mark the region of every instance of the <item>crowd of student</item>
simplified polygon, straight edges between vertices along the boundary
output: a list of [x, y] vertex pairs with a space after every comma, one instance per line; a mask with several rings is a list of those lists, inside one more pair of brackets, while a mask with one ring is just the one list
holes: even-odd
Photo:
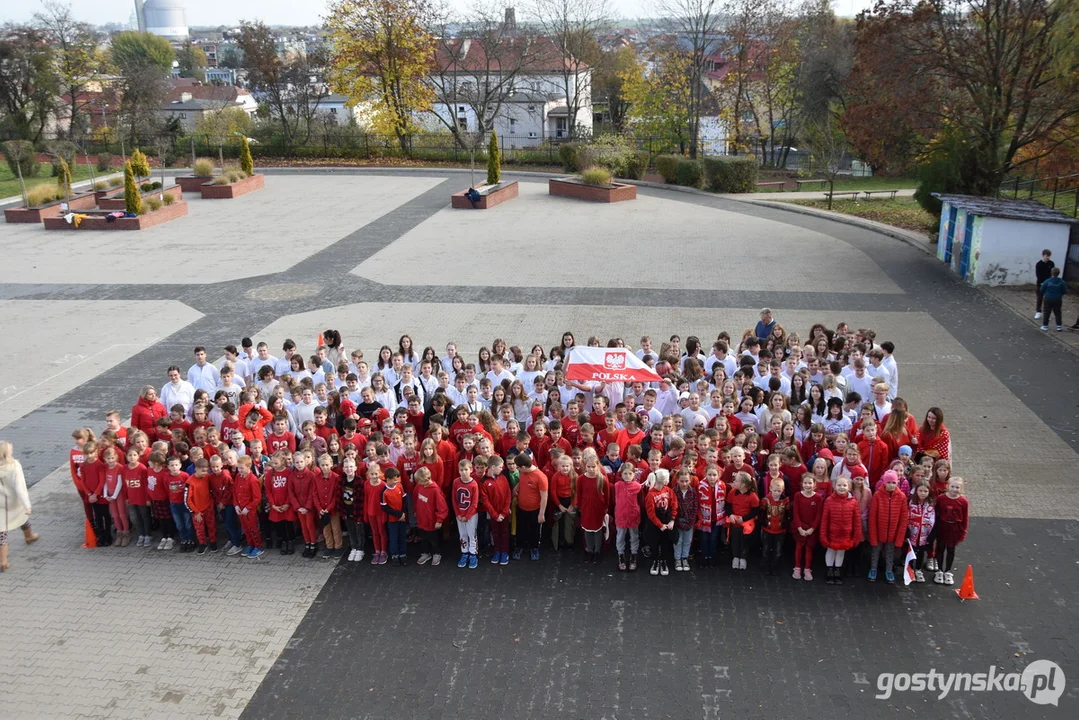
[[[787, 545], [794, 546], [793, 578], [812, 581], [815, 551], [822, 546], [828, 583], [841, 584], [845, 569], [877, 579], [882, 554], [886, 582], [895, 582], [896, 548], [912, 545], [918, 582], [929, 569], [938, 583], [951, 584], [955, 551], [967, 533], [968, 511], [961, 478], [951, 476], [951, 444], [942, 409], [930, 407], [919, 425], [899, 394], [899, 373], [892, 342], [876, 344], [873, 330], [814, 325], [803, 339], [776, 322], [766, 308], [759, 323], [734, 340], [724, 332], [708, 347], [695, 337], [672, 336], [659, 347], [643, 336], [636, 354], [662, 378], [656, 383], [604, 383], [567, 381], [564, 371], [577, 343], [569, 331], [549, 351], [536, 344], [528, 352], [497, 339], [469, 361], [450, 342], [441, 358], [431, 346], [417, 352], [408, 334], [369, 361], [361, 350], [345, 351], [339, 332], [325, 330], [313, 355], [304, 358], [290, 339], [277, 359], [263, 342], [228, 346], [220, 369], [198, 347], [186, 380], [174, 366], [164, 388], [144, 387], [125, 427], [119, 411], [108, 412], [105, 431], [75, 430], [70, 470], [99, 547], [116, 545], [213, 554], [223, 534], [226, 555], [260, 559], [271, 546], [287, 556], [301, 543], [306, 557], [340, 558], [361, 562], [370, 547], [372, 564], [407, 565], [410, 544], [419, 544], [417, 563], [438, 565], [451, 535], [460, 545], [459, 567], [477, 567], [481, 555], [502, 566], [525, 555], [537, 561], [542, 543], [565, 551], [583, 534], [584, 562], [596, 564], [613, 544], [621, 571], [649, 562], [652, 575], [711, 565], [728, 552], [733, 570], [746, 570], [751, 552], [774, 575]], [[616, 337], [606, 346], [625, 347]]]

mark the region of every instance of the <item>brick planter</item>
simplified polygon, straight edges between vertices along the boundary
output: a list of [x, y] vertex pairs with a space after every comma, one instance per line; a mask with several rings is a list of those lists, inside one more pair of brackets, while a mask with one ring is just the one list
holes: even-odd
[[115, 187], [112, 187], [106, 190], [95, 190], [94, 193], [95, 203], [99, 203], [102, 199], [113, 196], [118, 192], [122, 194], [124, 190], [123, 185]]
[[451, 196], [451, 207], [459, 209], [489, 209], [508, 200], [518, 197], [519, 192], [518, 183], [514, 182], [502, 183], [492, 186], [476, 188], [481, 196], [475, 207], [465, 195], [466, 191], [458, 192]]
[[63, 217], [51, 217], [45, 219], [45, 230], [75, 230], [79, 231], [110, 230], [141, 230], [173, 220], [188, 214], [188, 206], [185, 201], [179, 200], [171, 205], [165, 206], [158, 210], [133, 218], [117, 218], [111, 222], [107, 221], [105, 212], [96, 212], [84, 219], [77, 228], [72, 224], [67, 223]]
[[202, 199], [231, 199], [264, 188], [264, 175], [256, 174], [252, 176], [228, 185], [215, 185], [210, 182], [205, 183], [200, 186], [201, 195]]
[[[117, 197], [107, 197], [98, 201], [97, 206], [100, 210], [114, 211], [127, 209], [122, 187], [121, 192]], [[174, 185], [143, 193], [140, 194], [144, 202], [149, 198], [161, 195], [172, 195], [176, 201], [182, 200], [182, 188], [178, 185]]]
[[549, 179], [549, 194], [596, 202], [610, 203], [637, 199], [637, 187], [633, 185], [614, 183], [610, 186], [601, 186], [589, 185], [571, 178]]
[[5, 209], [5, 222], [10, 223], [41, 223], [45, 218], [56, 217], [62, 214], [61, 205], [67, 202], [70, 210], [88, 210], [96, 207], [95, 196], [93, 192], [74, 196], [67, 201], [58, 201], [37, 207], [28, 208], [24, 207]]
[[182, 189], [182, 192], [200, 192], [202, 185], [213, 180], [212, 176], [179, 176], [174, 179]]

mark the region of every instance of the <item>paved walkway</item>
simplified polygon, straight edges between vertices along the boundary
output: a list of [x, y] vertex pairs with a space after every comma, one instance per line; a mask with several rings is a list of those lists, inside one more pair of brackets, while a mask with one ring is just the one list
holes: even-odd
[[[0, 226], [0, 299], [11, 324], [7, 355], [56, 363], [40, 373], [1, 365], [0, 437], [13, 441], [26, 469], [42, 541], [28, 548], [14, 541], [11, 571], [0, 577], [7, 643], [19, 652], [0, 654], [0, 674], [13, 678], [4, 705], [15, 718], [46, 715], [222, 717], [294, 715], [299, 708], [332, 716], [572, 715], [585, 717], [724, 716], [765, 708], [785, 715], [811, 708], [844, 717], [912, 707], [923, 714], [1016, 716], [1013, 696], [957, 694], [936, 703], [907, 695], [883, 706], [867, 700], [866, 674], [938, 669], [973, 671], [996, 661], [1019, 669], [1038, 657], [1065, 663], [1075, 656], [1072, 600], [1079, 497], [1072, 490], [1079, 426], [1073, 354], [920, 251], [862, 228], [718, 197], [645, 187], [637, 202], [603, 208], [549, 197], [522, 175], [522, 198], [485, 213], [447, 211], [448, 196], [463, 185], [459, 173], [336, 170], [269, 176], [266, 190], [226, 203], [192, 200], [189, 218], [140, 233], [136, 245], [78, 247], [41, 230]], [[105, 410], [129, 408], [143, 383], [162, 384], [167, 365], [188, 366], [196, 343], [217, 350], [247, 334], [275, 346], [292, 336], [308, 351], [318, 331], [334, 326], [367, 353], [409, 331], [419, 347], [455, 339], [469, 356], [498, 333], [509, 342], [555, 344], [565, 328], [579, 336], [701, 335], [750, 327], [765, 304], [801, 334], [815, 321], [873, 327], [898, 344], [902, 393], [919, 414], [931, 402], [947, 408], [959, 473], [967, 477], [977, 524], [960, 560], [977, 564], [984, 600], [961, 613], [946, 589], [922, 586], [905, 591], [862, 584], [842, 591], [717, 570], [713, 577], [619, 578], [610, 566], [585, 575], [575, 555], [470, 575], [453, 567], [394, 569], [344, 566], [273, 555], [254, 566], [218, 555], [201, 558], [128, 548], [81, 552], [81, 511], [64, 471], [71, 427], [100, 427]], [[778, 677], [780, 692], [765, 699], [760, 689]], [[1060, 706], [1075, 708], [1076, 693], [1069, 689]], [[824, 271], [843, 282], [813, 282]], [[35, 257], [20, 248], [49, 245]]]

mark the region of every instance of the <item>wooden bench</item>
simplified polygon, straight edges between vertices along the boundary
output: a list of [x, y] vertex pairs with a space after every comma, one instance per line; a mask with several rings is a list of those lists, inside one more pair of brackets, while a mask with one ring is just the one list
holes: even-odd
[[810, 184], [824, 184], [828, 181], [824, 179], [805, 179], [803, 180], [796, 180], [796, 185], [798, 190], [801, 190], [803, 185]]
[[872, 195], [877, 194], [889, 194], [889, 199], [895, 199], [898, 191], [896, 188], [891, 190], [880, 190], [862, 191], [865, 195], [867, 200], [871, 198]]
[[785, 187], [787, 181], [769, 181], [767, 182], [758, 182], [755, 184], [759, 187], [773, 187], [777, 186], [781, 187]]
[[857, 196], [863, 191], [856, 190], [852, 191], [841, 191], [825, 192], [824, 194], [826, 198], [831, 199], [841, 196], [852, 196], [852, 199], [857, 199]]

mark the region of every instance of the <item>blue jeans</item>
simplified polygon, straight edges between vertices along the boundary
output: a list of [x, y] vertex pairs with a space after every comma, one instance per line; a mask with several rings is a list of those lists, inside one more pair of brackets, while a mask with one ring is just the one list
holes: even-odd
[[402, 557], [406, 555], [406, 545], [408, 522], [387, 522], [389, 557]]
[[688, 558], [690, 551], [693, 535], [693, 528], [684, 530], [682, 529], [676, 529], [677, 537], [674, 548], [674, 556], [676, 560], [683, 560]]
[[229, 540], [233, 546], [241, 546], [242, 531], [238, 515], [234, 505], [229, 504], [224, 506], [223, 515], [224, 523]]
[[720, 536], [719, 528], [713, 528], [713, 530], [705, 531], [703, 530], [699, 531], [699, 545], [702, 557], [710, 559], [715, 556]]
[[170, 503], [171, 512], [179, 535], [180, 542], [195, 542], [195, 534], [190, 511], [184, 503]]

